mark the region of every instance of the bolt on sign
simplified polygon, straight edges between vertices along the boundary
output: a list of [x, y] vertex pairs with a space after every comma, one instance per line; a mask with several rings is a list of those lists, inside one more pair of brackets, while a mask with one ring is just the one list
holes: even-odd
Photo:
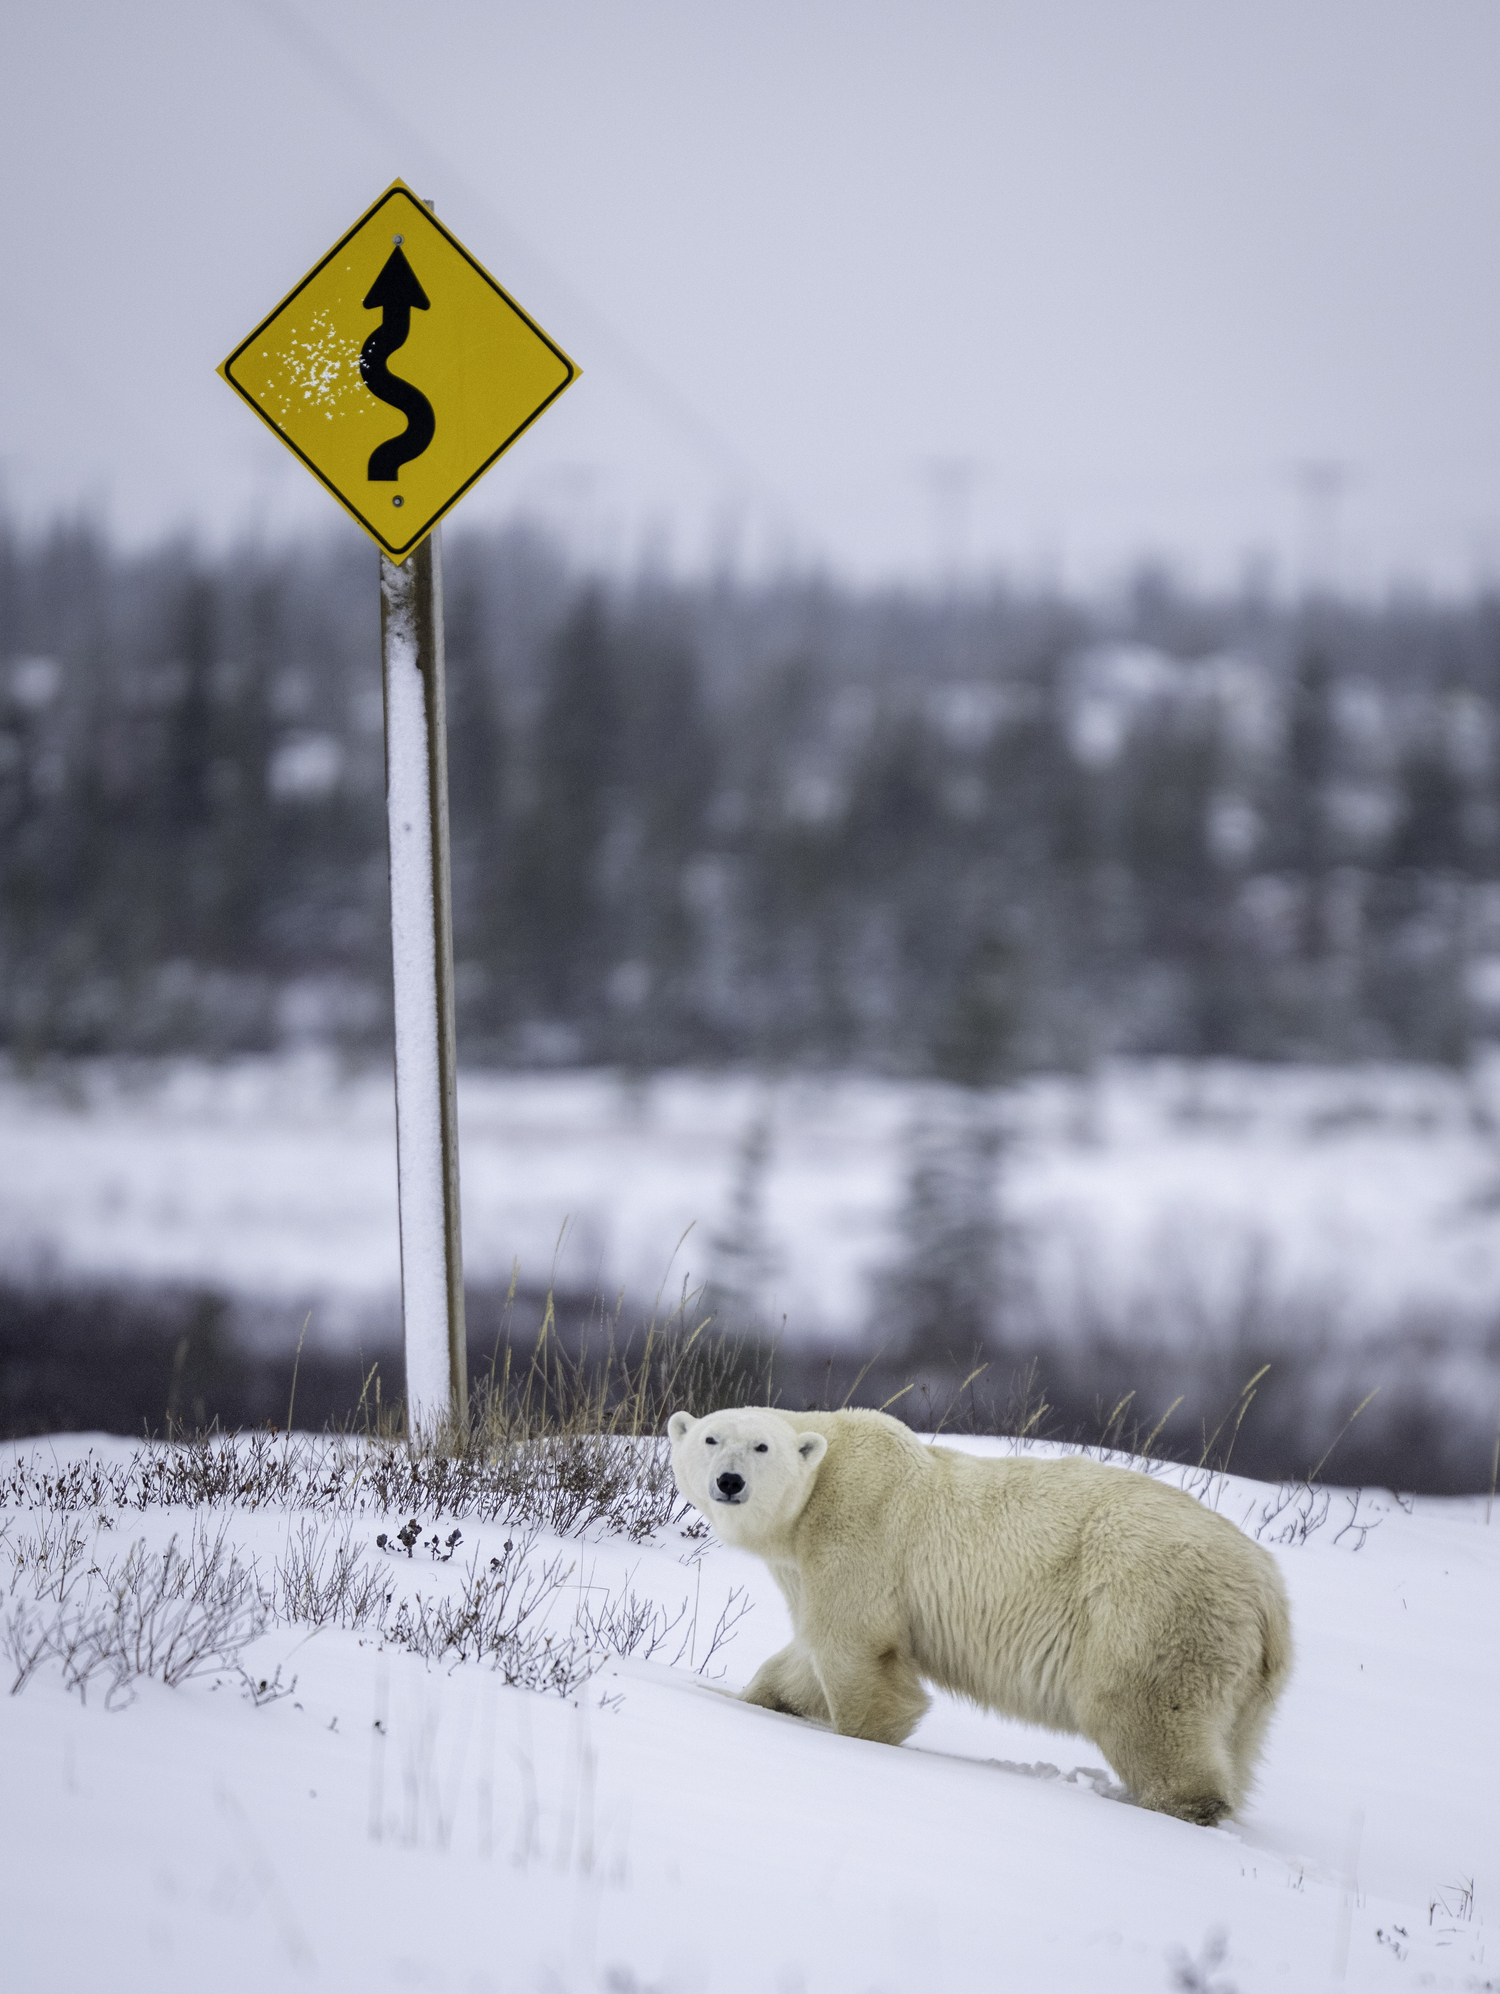
[[454, 504], [577, 377], [579, 369], [403, 182], [398, 179], [234, 351], [217, 371], [308, 467], [392, 561], [402, 563]]

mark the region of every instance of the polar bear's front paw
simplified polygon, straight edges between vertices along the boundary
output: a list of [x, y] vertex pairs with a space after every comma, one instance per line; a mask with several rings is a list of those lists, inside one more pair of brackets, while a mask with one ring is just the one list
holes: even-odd
[[745, 1702], [826, 1726], [831, 1723], [831, 1712], [809, 1655], [795, 1643], [764, 1663], [741, 1696]]

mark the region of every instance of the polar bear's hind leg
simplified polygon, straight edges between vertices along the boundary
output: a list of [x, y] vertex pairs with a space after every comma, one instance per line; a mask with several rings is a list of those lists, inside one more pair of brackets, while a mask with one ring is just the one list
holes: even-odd
[[1140, 1805], [1199, 1825], [1212, 1826], [1233, 1812], [1241, 1796], [1224, 1713], [1172, 1707], [1164, 1698], [1136, 1697], [1112, 1702], [1089, 1731]]

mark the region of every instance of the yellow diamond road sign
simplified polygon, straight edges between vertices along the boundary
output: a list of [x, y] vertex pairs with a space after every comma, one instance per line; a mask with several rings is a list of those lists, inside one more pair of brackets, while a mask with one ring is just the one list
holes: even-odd
[[296, 454], [393, 560], [402, 562], [454, 503], [577, 376], [578, 368], [399, 179], [217, 370]]

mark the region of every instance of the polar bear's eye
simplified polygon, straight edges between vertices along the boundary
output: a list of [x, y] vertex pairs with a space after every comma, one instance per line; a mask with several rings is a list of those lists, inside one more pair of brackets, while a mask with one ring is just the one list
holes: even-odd
[[754, 1451], [763, 1453], [768, 1451], [768, 1443], [758, 1443]]
[[705, 1445], [712, 1446], [718, 1444], [716, 1438], [709, 1436], [705, 1438]]

